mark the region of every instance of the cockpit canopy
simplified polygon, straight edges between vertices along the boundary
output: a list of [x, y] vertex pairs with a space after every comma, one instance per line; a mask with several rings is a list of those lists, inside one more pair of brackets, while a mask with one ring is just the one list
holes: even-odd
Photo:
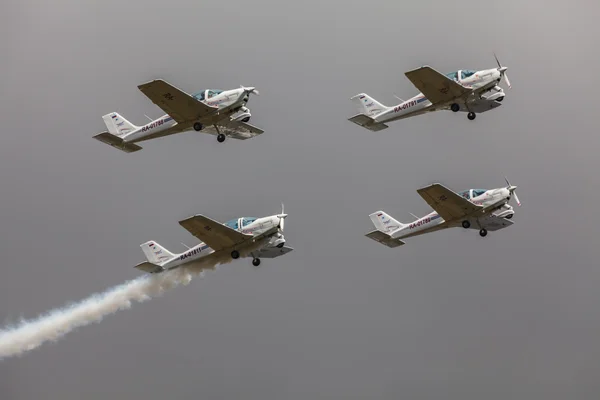
[[460, 80], [463, 80], [471, 76], [477, 72], [478, 71], [468, 70], [459, 70], [461, 71], [452, 72], [445, 75], [450, 79], [454, 80], [458, 80], [459, 72], [460, 74]]
[[484, 189], [470, 189], [468, 190], [462, 191], [458, 193], [461, 196], [467, 199], [471, 199], [480, 196], [486, 192], [488, 191]]
[[192, 95], [192, 96], [198, 100], [202, 101], [206, 99], [209, 99], [223, 92], [223, 90], [215, 90], [207, 89], [209, 90], [204, 90], [196, 93]]
[[[238, 230], [250, 224], [255, 221], [256, 221], [257, 218], [253, 217], [241, 217], [243, 218], [238, 218], [227, 221], [224, 225], [225, 225], [232, 229], [237, 230]], [[240, 228], [240, 224], [241, 222], [241, 226]]]

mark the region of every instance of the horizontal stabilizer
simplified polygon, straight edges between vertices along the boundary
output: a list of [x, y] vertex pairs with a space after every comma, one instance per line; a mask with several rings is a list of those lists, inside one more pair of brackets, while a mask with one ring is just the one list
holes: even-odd
[[378, 123], [372, 118], [364, 114], [357, 114], [348, 120], [356, 124], [372, 131], [379, 131], [388, 128], [388, 125], [382, 123]]
[[139, 264], [134, 267], [140, 270], [144, 271], [148, 273], [158, 273], [164, 271], [164, 268], [160, 266], [146, 261]]
[[99, 134], [92, 137], [93, 138], [107, 144], [111, 146], [127, 153], [137, 152], [143, 148], [133, 143], [126, 143], [120, 138], [107, 132], [103, 132]]
[[375, 230], [370, 232], [365, 235], [371, 239], [391, 248], [394, 248], [406, 244], [401, 240], [392, 238], [388, 235], [378, 230]]

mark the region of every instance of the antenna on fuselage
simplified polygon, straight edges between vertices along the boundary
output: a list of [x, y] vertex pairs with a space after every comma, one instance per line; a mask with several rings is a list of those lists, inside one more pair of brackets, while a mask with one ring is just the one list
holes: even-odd
[[144, 116], [150, 120], [151, 122], [154, 121], [153, 119], [148, 116], [144, 114]]
[[395, 95], [393, 96], [402, 102], [404, 102], [404, 100], [399, 97]]
[[409, 212], [415, 219], [419, 219], [420, 218], [415, 215]]
[[188, 246], [184, 243], [182, 242], [181, 242], [179, 242], [183, 245], [189, 250], [192, 248]]

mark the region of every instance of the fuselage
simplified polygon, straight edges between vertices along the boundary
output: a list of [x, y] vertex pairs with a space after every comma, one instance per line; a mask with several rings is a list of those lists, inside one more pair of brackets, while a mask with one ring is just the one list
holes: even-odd
[[[224, 224], [230, 228], [245, 234], [256, 236], [261, 234], [277, 226], [280, 222], [279, 216], [270, 216], [262, 218], [246, 217], [239, 218], [229, 221]], [[190, 248], [185, 252], [176, 255], [172, 258], [160, 265], [165, 269], [172, 269], [188, 263], [196, 261], [215, 252], [214, 250], [204, 243], [199, 244]], [[282, 232], [278, 232], [266, 239], [265, 247], [274, 247], [286, 242]]]
[[[249, 115], [249, 111], [245, 106], [249, 99], [248, 93], [243, 88], [225, 91], [217, 90], [205, 90], [192, 95], [195, 99], [213, 107], [217, 107], [219, 111], [219, 120], [229, 117], [242, 109]], [[168, 130], [177, 130], [177, 123], [170, 115], [166, 114], [161, 117], [147, 124], [124, 136], [123, 137], [123, 142], [132, 143], [140, 141], [151, 136], [154, 137]], [[191, 124], [180, 131], [191, 130]]]
[[[446, 74], [447, 77], [456, 81], [466, 87], [473, 89], [477, 95], [494, 88], [503, 94], [502, 89], [497, 84], [501, 78], [501, 72], [497, 69], [489, 69], [480, 71], [462, 70], [452, 73]], [[373, 118], [377, 122], [388, 122], [427, 112], [432, 104], [421, 92], [415, 96], [393, 107], [387, 109]], [[496, 96], [493, 100], [481, 99], [478, 97], [468, 100], [474, 102], [490, 102], [501, 96]], [[460, 111], [467, 111], [465, 107], [461, 107]]]
[[[497, 210], [494, 214], [499, 217], [505, 217], [514, 213], [512, 206], [507, 204], [510, 198], [510, 191], [506, 188], [498, 188], [489, 190], [477, 189], [472, 189], [461, 192], [459, 194], [476, 205], [480, 205], [484, 207], [488, 207], [495, 204], [498, 205]], [[436, 230], [450, 227], [459, 226], [462, 221], [456, 221], [456, 223], [451, 225], [444, 223], [446, 222], [438, 213], [434, 211], [408, 224], [403, 225], [389, 235], [392, 237], [400, 239], [431, 232]]]

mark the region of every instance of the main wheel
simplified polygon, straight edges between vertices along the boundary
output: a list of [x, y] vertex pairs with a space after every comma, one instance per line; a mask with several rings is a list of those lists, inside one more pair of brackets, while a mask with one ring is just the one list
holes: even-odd
[[253, 266], [258, 267], [260, 265], [261, 261], [259, 258], [254, 258], [252, 261]]
[[453, 112], [457, 112], [461, 109], [460, 108], [459, 104], [455, 103], [453, 103], [450, 108]]
[[231, 257], [234, 259], [238, 259], [240, 257], [240, 253], [236, 250], [233, 250], [231, 253]]
[[466, 229], [469, 229], [471, 225], [470, 222], [471, 221], [465, 220], [463, 221], [462, 222], [462, 227]]
[[201, 123], [195, 122], [197, 123], [194, 123], [193, 127], [195, 131], [201, 131], [203, 129], [203, 125]]
[[481, 237], [485, 237], [487, 234], [488, 233], [486, 229], [482, 228], [479, 232], [479, 233]]
[[224, 134], [218, 134], [217, 137], [217, 141], [220, 143], [224, 142], [226, 138]]
[[250, 117], [246, 117], [242, 119], [243, 120], [241, 121], [246, 123], [250, 121]]
[[469, 112], [467, 116], [469, 120], [474, 120], [476, 118], [476, 114], [473, 112]]

